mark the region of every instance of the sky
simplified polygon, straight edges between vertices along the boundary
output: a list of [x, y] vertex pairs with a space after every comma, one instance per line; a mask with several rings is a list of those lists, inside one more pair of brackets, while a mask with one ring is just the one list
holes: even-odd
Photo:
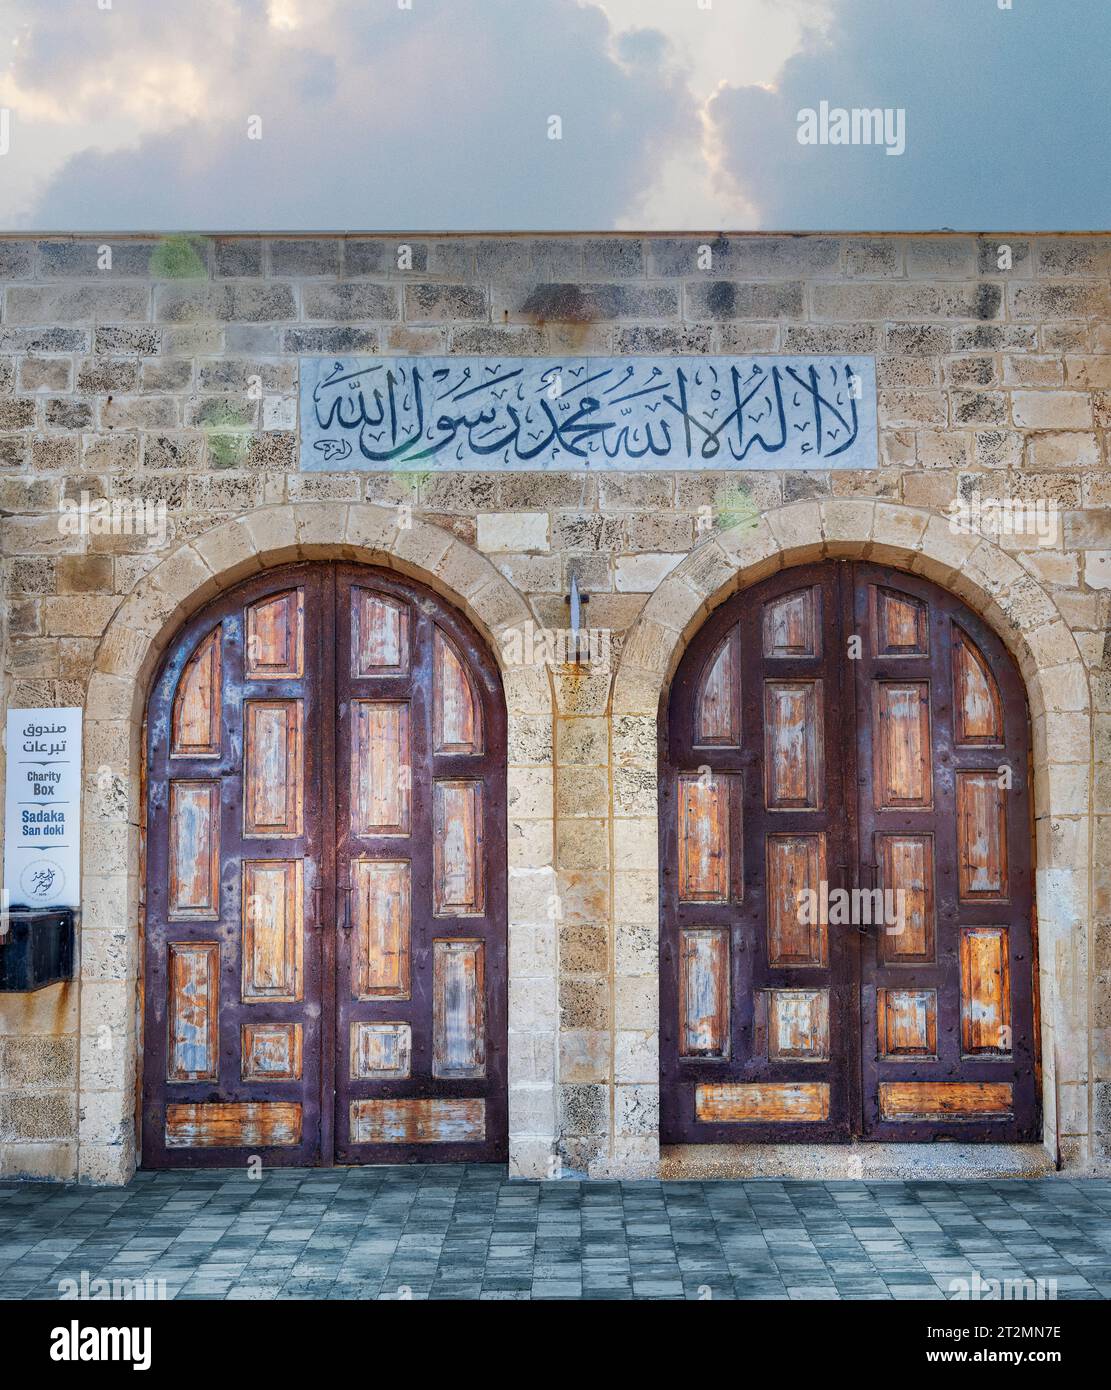
[[[1107, 229], [1111, 223], [1111, 108], [1104, 69], [1111, 46], [1111, 0], [0, 0], [0, 230], [70, 231], [305, 230], [970, 230]], [[863, 143], [871, 123], [858, 120], [856, 143], [836, 143], [839, 112], [884, 111], [892, 140]], [[825, 143], [799, 143], [810, 126]]]

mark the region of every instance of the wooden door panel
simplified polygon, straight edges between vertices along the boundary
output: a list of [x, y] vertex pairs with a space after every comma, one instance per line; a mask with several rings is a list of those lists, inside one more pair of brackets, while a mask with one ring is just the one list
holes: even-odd
[[433, 1076], [439, 1078], [476, 1079], [484, 1076], [486, 1067], [485, 988], [485, 949], [483, 941], [455, 938], [433, 940]]
[[406, 1080], [411, 1074], [412, 1030], [408, 1023], [383, 1023], [355, 1022], [350, 1025], [351, 1048], [350, 1059], [350, 1074], [353, 1079], [366, 1080]]
[[[863, 1137], [881, 1140], [1032, 1140], [1040, 1137], [1039, 1074], [1034, 1023], [1033, 917], [1029, 793], [1029, 725], [1021, 677], [999, 639], [955, 597], [916, 577], [861, 563], [855, 567], [855, 622], [865, 639], [863, 659], [854, 666], [858, 725], [874, 718], [871, 736], [860, 738], [863, 761], [859, 814], [863, 882], [906, 891], [901, 921], [869, 926], [861, 936]], [[907, 607], [901, 647], [866, 627], [892, 598]], [[911, 692], [919, 692], [917, 717]]]
[[341, 908], [336, 944], [335, 1133], [338, 1162], [501, 1161], [507, 1158], [505, 902], [505, 712], [496, 668], [470, 624], [422, 586], [384, 573], [337, 566], [336, 648], [352, 657], [336, 666], [336, 875]]
[[997, 683], [975, 645], [958, 624], [954, 623], [952, 655], [954, 700], [955, 738], [958, 745], [996, 745], [1002, 742], [1003, 719]]
[[412, 764], [408, 703], [359, 699], [352, 701], [350, 775], [352, 833], [359, 836], [386, 835], [408, 836], [410, 829], [410, 783]]
[[695, 928], [681, 928], [679, 949], [680, 993], [679, 1047], [681, 1056], [722, 1058], [728, 1055], [730, 1040], [731, 986], [730, 971], [730, 932], [725, 927]]
[[764, 712], [766, 805], [768, 809], [819, 809], [823, 780], [823, 709], [821, 680], [806, 681], [765, 681], [765, 708]]
[[242, 864], [243, 901], [241, 914], [242, 932], [242, 977], [241, 998], [243, 1002], [299, 1002], [303, 996], [302, 984], [304, 943], [304, 878], [302, 860], [244, 860]]
[[829, 991], [825, 989], [774, 989], [765, 991], [764, 998], [767, 1017], [767, 1045], [769, 1058], [820, 1061], [828, 1060], [830, 1054], [829, 1017]]
[[[828, 864], [825, 832], [792, 835], [770, 834], [765, 839], [767, 859], [766, 892], [767, 954], [770, 965], [784, 967], [814, 966], [823, 968], [828, 962], [828, 922], [823, 919], [820, 907], [822, 882], [828, 883]], [[808, 910], [812, 902], [816, 910]]]
[[411, 866], [408, 860], [377, 860], [358, 858], [350, 863], [351, 903], [354, 923], [353, 942], [355, 952], [350, 979], [353, 998], [365, 1001], [374, 999], [407, 1000], [411, 998]]
[[702, 745], [720, 744], [729, 747], [737, 747], [741, 736], [741, 659], [739, 634], [734, 629], [727, 636], [710, 662], [707, 674], [702, 681], [699, 696], [696, 742]]
[[220, 783], [213, 779], [194, 781], [173, 779], [169, 789], [169, 893], [168, 914], [171, 919], [216, 919], [219, 915], [220, 841]]
[[169, 942], [169, 1038], [166, 1079], [175, 1082], [216, 1080], [218, 1073], [219, 968], [219, 942]]
[[410, 659], [410, 610], [407, 602], [397, 600], [363, 586], [356, 585], [351, 588], [351, 673], [353, 677], [403, 675], [408, 672]]
[[937, 991], [933, 989], [908, 989], [882, 988], [877, 990], [878, 1050], [879, 1056], [885, 1058], [935, 1057], [937, 1045]]
[[1005, 1055], [1010, 1054], [1012, 1033], [1011, 1016], [1012, 1002], [1009, 975], [1009, 932], [1007, 927], [963, 927], [960, 938], [962, 1049], [965, 1056], [992, 1054]]
[[742, 817], [739, 780], [735, 775], [700, 772], [680, 776], [678, 782], [680, 836], [679, 849], [679, 895], [682, 902], [725, 902], [742, 897], [743, 887], [741, 838], [739, 832]]
[[303, 1026], [299, 1023], [259, 1023], [242, 1025], [241, 1052], [243, 1081], [296, 1081], [302, 1078]]
[[147, 710], [144, 976], [145, 1024], [142, 1159], [147, 1166], [236, 1166], [256, 1152], [268, 1163], [314, 1164], [321, 1160], [322, 1021], [325, 998], [321, 942], [324, 875], [321, 673], [329, 647], [331, 583], [326, 567], [299, 565], [256, 576], [194, 616], [172, 644], [153, 686]]
[[505, 713], [497, 669], [469, 624], [424, 587], [366, 567], [320, 563], [288, 566], [257, 576], [216, 601], [184, 627], [163, 662], [148, 704], [144, 980], [146, 1026], [142, 1121], [143, 1162], [150, 1166], [237, 1165], [256, 1152], [268, 1163], [497, 1160], [506, 1158]]
[[832, 562], [783, 572], [719, 607], [687, 648], [660, 716], [661, 1136], [664, 1142], [884, 1139], [1034, 1139], [1039, 1133], [1028, 771], [1029, 725], [1020, 677], [1000, 641], [963, 604], [926, 581], [876, 565]]
[[885, 923], [883, 931], [877, 934], [879, 954], [885, 963], [931, 963], [936, 960], [935, 911], [935, 894], [936, 876], [933, 834], [929, 833], [876, 833], [878, 886], [883, 893], [901, 894], [902, 910], [894, 924]]
[[763, 604], [763, 656], [775, 658], [814, 658], [820, 654], [822, 611], [822, 589], [816, 586], [796, 590], [768, 600]]
[[247, 638], [246, 675], [253, 680], [276, 679], [298, 679], [304, 674], [304, 590], [300, 588], [269, 597], [247, 607]]
[[435, 655], [433, 699], [435, 739], [435, 752], [445, 754], [476, 754], [482, 751], [482, 727], [481, 706], [465, 662], [450, 639], [437, 627], [434, 634]]
[[438, 779], [433, 783], [433, 909], [436, 916], [483, 916], [485, 895], [484, 880], [483, 808], [483, 783], [477, 780], [453, 781]]
[[303, 827], [304, 805], [303, 765], [304, 705], [301, 699], [285, 700], [249, 700], [244, 703], [244, 769], [243, 774], [244, 836], [257, 838], [300, 837]]
[[929, 682], [873, 681], [873, 730], [876, 774], [873, 791], [876, 807], [883, 809], [930, 810], [933, 802], [932, 754], [929, 711]]
[[956, 772], [957, 848], [959, 895], [963, 902], [987, 899], [1006, 899], [1008, 891], [1007, 876], [1006, 798], [996, 770]]
[[825, 750], [841, 742], [843, 711], [837, 648], [822, 630], [823, 615], [837, 615], [838, 596], [833, 574], [815, 565], [767, 580], [747, 604], [735, 600], [717, 611], [693, 641], [676, 674], [669, 706], [661, 712], [661, 1023], [661, 1135], [664, 1142], [843, 1141], [850, 1137], [850, 1081], [842, 1057], [852, 1020], [844, 979], [849, 966], [846, 938], [832, 935], [824, 916], [822, 887], [847, 859], [847, 812], [841, 781], [827, 777]]
[[[301, 1104], [282, 1102], [219, 1103], [171, 1103], [166, 1106], [165, 1144], [168, 1149], [183, 1151], [217, 1149], [223, 1152], [234, 1150], [298, 1149], [302, 1141], [303, 1110]], [[198, 1166], [206, 1160], [204, 1154], [193, 1154], [189, 1164]], [[282, 1161], [277, 1156], [270, 1155], [269, 1162]]]
[[170, 726], [172, 753], [178, 757], [218, 757], [220, 753], [222, 726], [222, 628], [216, 627], [197, 646], [181, 673], [175, 689]]
[[923, 657], [929, 654], [929, 606], [917, 596], [876, 583], [871, 586], [869, 607], [872, 620], [872, 650], [877, 657]]
[[417, 1098], [413, 1099], [371, 1099], [353, 1100], [350, 1105], [350, 1142], [354, 1145], [393, 1145], [393, 1161], [402, 1161], [403, 1155], [396, 1146], [434, 1156], [434, 1161], [445, 1161], [444, 1155], [459, 1150], [469, 1155], [480, 1151], [487, 1140], [487, 1105], [483, 1099], [456, 1099]]
[[[696, 1117], [702, 1123], [736, 1124], [771, 1123], [788, 1125], [827, 1122], [830, 1114], [830, 1088], [827, 1083], [778, 1083], [699, 1085], [696, 1091]], [[734, 1138], [751, 1138], [751, 1129], [734, 1132]]]

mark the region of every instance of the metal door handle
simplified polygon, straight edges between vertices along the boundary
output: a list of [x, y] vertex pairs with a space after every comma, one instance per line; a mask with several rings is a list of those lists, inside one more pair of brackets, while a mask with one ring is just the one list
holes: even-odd
[[350, 902], [350, 897], [352, 890], [351, 885], [338, 890], [343, 894], [343, 909], [340, 924], [341, 929], [345, 934], [349, 934], [352, 928]]

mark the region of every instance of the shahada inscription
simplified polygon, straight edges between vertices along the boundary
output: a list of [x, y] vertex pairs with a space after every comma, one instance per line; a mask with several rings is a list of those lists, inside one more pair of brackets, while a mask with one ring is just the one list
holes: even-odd
[[302, 358], [300, 364], [301, 467], [306, 470], [553, 469], [871, 469], [878, 465], [874, 358], [861, 356], [760, 356], [756, 357], [514, 358]]

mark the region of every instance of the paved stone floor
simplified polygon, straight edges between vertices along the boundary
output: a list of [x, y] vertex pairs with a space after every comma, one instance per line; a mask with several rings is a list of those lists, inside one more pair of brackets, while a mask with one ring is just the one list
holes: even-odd
[[168, 1297], [183, 1299], [607, 1298], [938, 1299], [949, 1297], [952, 1279], [1044, 1279], [1063, 1300], [1111, 1298], [1111, 1181], [874, 1182], [730, 1181], [704, 1182], [508, 1182], [503, 1167], [426, 1166], [327, 1170], [273, 1169], [254, 1181], [240, 1170], [140, 1173], [125, 1190], [0, 1182], [0, 1299], [56, 1299], [62, 1279], [165, 1279]]

